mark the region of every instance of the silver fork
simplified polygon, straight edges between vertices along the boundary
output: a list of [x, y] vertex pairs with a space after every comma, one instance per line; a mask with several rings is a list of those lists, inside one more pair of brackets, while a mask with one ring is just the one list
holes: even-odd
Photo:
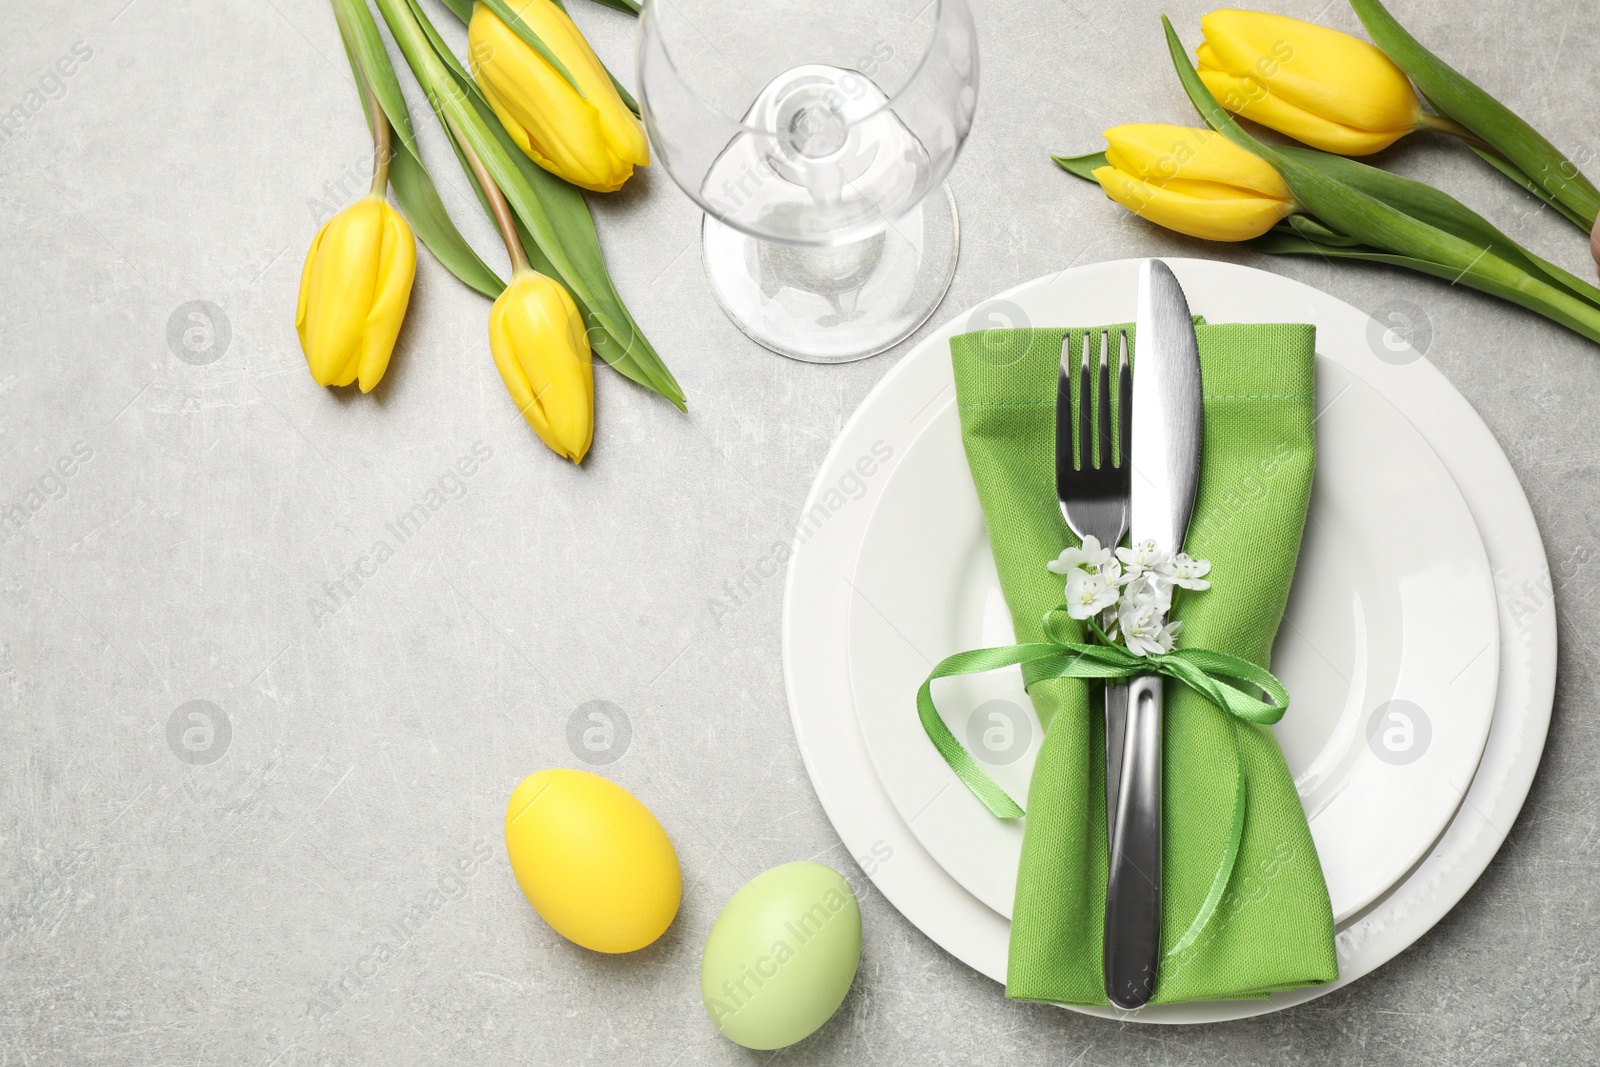
[[[1129, 529], [1131, 485], [1130, 438], [1132, 387], [1126, 331], [1118, 331], [1116, 420], [1112, 419], [1110, 331], [1085, 332], [1080, 356], [1075, 365], [1070, 352], [1071, 333], [1064, 337], [1061, 353], [1056, 415], [1056, 486], [1062, 514], [1069, 528], [1080, 540], [1093, 535], [1103, 547], [1115, 548]], [[1111, 841], [1119, 786], [1127, 707], [1126, 686], [1105, 686], [1107, 841]], [[1077, 416], [1079, 446], [1075, 455], [1072, 425], [1071, 378], [1076, 373], [1079, 382]], [[1091, 339], [1098, 337], [1098, 366], [1092, 366]], [[1103, 628], [1109, 628], [1113, 620], [1109, 609], [1099, 619]]]

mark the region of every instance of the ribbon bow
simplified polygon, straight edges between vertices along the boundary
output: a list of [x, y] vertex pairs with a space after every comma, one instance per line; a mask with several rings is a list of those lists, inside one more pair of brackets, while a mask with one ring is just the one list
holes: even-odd
[[918, 715], [927, 735], [952, 770], [993, 815], [1005, 819], [1021, 817], [1025, 811], [981, 767], [940, 718], [931, 693], [932, 683], [938, 678], [981, 673], [1020, 663], [1026, 688], [1043, 679], [1072, 678], [1115, 680], [1154, 673], [1172, 678], [1197, 691], [1226, 715], [1233, 732], [1236, 767], [1234, 809], [1229, 843], [1202, 907], [1187, 931], [1163, 956], [1174, 957], [1191, 946], [1215, 911], [1231, 875], [1242, 838], [1245, 807], [1245, 780], [1237, 733], [1238, 720], [1266, 726], [1279, 722], [1289, 707], [1289, 693], [1273, 674], [1249, 660], [1212, 650], [1191, 648], [1141, 656], [1111, 641], [1091, 620], [1089, 627], [1102, 644], [1068, 640], [1063, 631], [1076, 622], [1060, 607], [1043, 616], [1046, 641], [955, 653], [937, 664], [917, 692]]

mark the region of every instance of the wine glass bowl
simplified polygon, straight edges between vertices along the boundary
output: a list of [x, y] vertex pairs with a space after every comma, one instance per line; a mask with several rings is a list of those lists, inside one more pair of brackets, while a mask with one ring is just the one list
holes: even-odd
[[948, 286], [959, 238], [951, 197], [925, 208], [927, 194], [942, 185], [972, 124], [978, 75], [976, 37], [966, 0], [884, 0], [867, 6], [856, 0], [779, 0], [729, 9], [724, 0], [647, 0], [640, 31], [638, 73], [643, 116], [657, 159], [707, 215], [704, 233], [706, 264], [712, 285], [727, 312], [750, 336], [782, 353], [822, 361], [858, 358], [894, 344], [927, 318]]

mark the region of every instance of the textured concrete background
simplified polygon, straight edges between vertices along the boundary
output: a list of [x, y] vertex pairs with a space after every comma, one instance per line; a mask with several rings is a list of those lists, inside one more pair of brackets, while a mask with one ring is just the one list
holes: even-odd
[[[1559, 576], [1561, 678], [1549, 746], [1527, 807], [1481, 884], [1419, 945], [1351, 989], [1271, 1017], [1199, 1030], [1142, 1029], [1011, 1002], [869, 894], [862, 971], [842, 1012], [820, 1035], [778, 1056], [748, 1054], [717, 1036], [698, 1003], [697, 960], [707, 928], [729, 893], [767, 866], [814, 856], [859, 879], [812, 794], [788, 724], [779, 656], [780, 579], [726, 587], [787, 539], [817, 465], [842, 423], [906, 347], [852, 367], [811, 367], [758, 350], [723, 317], [706, 287], [698, 253], [698, 212], [657, 167], [595, 206], [618, 286], [690, 395], [688, 417], [602, 370], [595, 447], [582, 470], [558, 462], [517, 418], [486, 351], [485, 304], [422, 254], [409, 321], [383, 387], [365, 399], [313, 386], [291, 327], [300, 261], [322, 216], [365, 191], [369, 145], [325, 0], [88, 0], [3, 6], [0, 109], [47, 98], [0, 142], [0, 504], [46, 500], [0, 548], [0, 1064], [856, 1064], [1591, 1064], [1600, 1041], [1597, 993], [1600, 737], [1596, 727], [1600, 455], [1593, 429], [1600, 351], [1545, 321], [1479, 295], [1385, 269], [1258, 257], [1184, 240], [1139, 223], [1051, 165], [1047, 152], [1095, 148], [1101, 128], [1128, 120], [1194, 121], [1165, 59], [1156, 14], [1168, 11], [1192, 44], [1205, 1], [976, 0], [984, 67], [977, 126], [953, 176], [966, 244], [941, 320], [1003, 288], [1076, 262], [1160, 253], [1234, 258], [1303, 279], [1371, 312], [1403, 300], [1426, 309], [1430, 355], [1486, 417], [1526, 483]], [[534, 768], [584, 764], [569, 747], [568, 720], [590, 700], [611, 701], [627, 719], [604, 769], [652, 806], [678, 844], [687, 882], [681, 915], [657, 946], [608, 959], [563, 943], [526, 906], [505, 865], [499, 827], [507, 791]], [[1417, 35], [1587, 161], [1600, 149], [1592, 76], [1600, 18], [1574, 0], [1395, 1]], [[1445, 186], [1549, 257], [1592, 277], [1579, 236], [1454, 146], [1417, 141], [1384, 161]], [[446, 502], [332, 613], [311, 606], [431, 489]], [[411, 105], [448, 203], [493, 264], [500, 254], [420, 99]], [[632, 24], [621, 14], [576, 0], [577, 18], [617, 69], [631, 70]], [[1276, 10], [1355, 28], [1337, 0], [1277, 0]], [[449, 476], [474, 447], [491, 453], [468, 479]], [[57, 85], [46, 74], [76, 52], [73, 75]]]

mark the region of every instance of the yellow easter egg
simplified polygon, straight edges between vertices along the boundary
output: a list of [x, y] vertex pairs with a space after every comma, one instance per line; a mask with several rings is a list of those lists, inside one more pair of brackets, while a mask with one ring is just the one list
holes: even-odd
[[549, 769], [528, 776], [515, 788], [508, 803], [505, 822], [507, 853], [518, 884], [539, 915], [562, 936], [590, 950], [609, 953], [631, 952], [651, 944], [668, 928], [679, 906], [682, 886], [679, 863], [671, 841], [654, 815], [626, 789], [598, 775], [570, 769]]

